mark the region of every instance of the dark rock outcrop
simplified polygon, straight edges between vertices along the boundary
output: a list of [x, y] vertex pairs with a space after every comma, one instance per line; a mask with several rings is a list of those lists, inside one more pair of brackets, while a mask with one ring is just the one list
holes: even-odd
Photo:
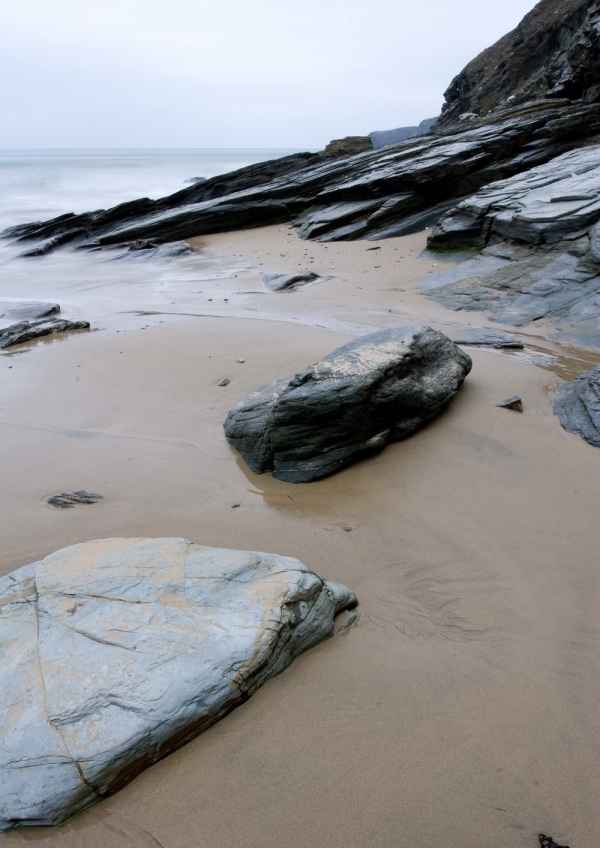
[[471, 368], [471, 358], [443, 335], [427, 327], [406, 327], [378, 332], [352, 341], [291, 378], [285, 377], [264, 385], [231, 410], [224, 424], [226, 438], [255, 473], [271, 472], [279, 479], [293, 483], [310, 482], [331, 475], [358, 460], [378, 453], [390, 442], [401, 440], [417, 430], [441, 412], [455, 396]]
[[464, 115], [472, 114], [482, 116], [499, 109], [542, 98], [565, 98], [595, 102], [600, 76], [600, 3], [596, 0], [543, 0], [528, 13], [517, 27], [471, 61], [453, 81], [445, 93], [445, 102], [438, 125], [440, 129], [452, 125]]
[[70, 321], [62, 319], [43, 319], [38, 321], [25, 321], [0, 329], [0, 350], [41, 337], [75, 330], [90, 329], [90, 322], [80, 321]]
[[490, 182], [509, 177], [550, 160], [600, 132], [600, 103], [567, 105], [542, 103], [491, 119], [476, 119], [440, 134], [437, 129], [429, 134], [380, 149], [339, 158], [307, 153], [256, 165], [200, 183], [161, 200], [141, 199], [108, 210], [76, 216], [64, 216], [44, 224], [23, 225], [4, 232], [6, 238], [47, 241], [80, 226], [88, 235], [76, 245], [89, 247], [132, 243], [140, 239], [156, 242], [173, 241], [198, 235], [292, 221], [298, 225], [300, 236], [324, 241], [380, 238], [409, 234], [434, 225], [446, 211]]
[[554, 411], [563, 427], [569, 432], [578, 434], [593, 446], [600, 448], [600, 366], [581, 374], [573, 380], [563, 384], [555, 390]]

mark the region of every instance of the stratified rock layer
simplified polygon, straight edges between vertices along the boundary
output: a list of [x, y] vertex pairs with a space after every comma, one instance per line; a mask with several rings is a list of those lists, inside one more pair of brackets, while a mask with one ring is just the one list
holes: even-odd
[[332, 474], [360, 459], [378, 453], [389, 443], [405, 438], [437, 415], [454, 397], [472, 367], [471, 359], [445, 336], [427, 327], [409, 327], [382, 331], [358, 339], [340, 348], [292, 378], [284, 377], [264, 385], [231, 410], [224, 424], [226, 438], [255, 473], [271, 472], [279, 479], [296, 483], [317, 480]]
[[297, 655], [332, 635], [334, 615], [357, 604], [352, 591], [320, 578], [299, 561], [274, 555], [207, 548], [176, 539], [108, 539], [71, 546], [0, 579], [0, 832], [19, 825], [55, 825], [124, 786], [141, 771], [202, 732], [248, 698], [270, 678], [284, 670]]
[[3, 234], [19, 241], [38, 242], [41, 252], [59, 245], [54, 240], [79, 229], [78, 246], [114, 245], [138, 241], [169, 242], [204, 234], [295, 221], [302, 237], [321, 241], [383, 238], [417, 232], [436, 223], [444, 212], [488, 183], [517, 174], [569, 150], [600, 131], [600, 104], [542, 102], [489, 119], [475, 119], [440, 134], [436, 129], [427, 135], [339, 159], [320, 154], [297, 154], [204, 181], [163, 199], [132, 201], [109, 210], [64, 216], [47, 222], [14, 227]]
[[573, 380], [558, 387], [555, 391], [554, 412], [558, 417], [563, 427], [569, 432], [579, 434], [592, 445], [600, 448], [600, 365], [594, 369], [583, 373]]
[[483, 248], [483, 253], [439, 274], [431, 275], [421, 286], [422, 291], [451, 309], [484, 310], [489, 313], [489, 320], [515, 326], [523, 326], [543, 318], [554, 328], [547, 331], [548, 338], [589, 348], [600, 348], [600, 146], [594, 145], [569, 152], [518, 176], [490, 184], [445, 214], [434, 229], [428, 241], [429, 249]]

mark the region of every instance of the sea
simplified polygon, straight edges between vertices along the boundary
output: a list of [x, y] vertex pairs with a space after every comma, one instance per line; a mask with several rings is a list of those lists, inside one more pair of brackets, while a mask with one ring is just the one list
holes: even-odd
[[[197, 177], [208, 178], [253, 164], [298, 152], [293, 149], [74, 149], [70, 150], [0, 150], [0, 232], [17, 224], [46, 220], [65, 213], [105, 209], [126, 201], [144, 197], [159, 198], [181, 190]], [[132, 253], [111, 250], [92, 252], [62, 248], [46, 256], [25, 258], [19, 255], [31, 245], [0, 237], [0, 316], [3, 304], [24, 300], [60, 303], [62, 316], [71, 319], [105, 323], [138, 311], [190, 309], [194, 304], [192, 295], [218, 284], [219, 279], [252, 272], [246, 264], [209, 255], [193, 254], [174, 259], [157, 255], [150, 251]]]

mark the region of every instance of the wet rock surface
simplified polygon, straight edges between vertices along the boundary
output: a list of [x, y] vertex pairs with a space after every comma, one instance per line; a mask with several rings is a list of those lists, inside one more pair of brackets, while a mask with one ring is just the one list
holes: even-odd
[[0, 687], [4, 695], [0, 704], [0, 832], [21, 825], [56, 825], [123, 787], [140, 772], [210, 727], [290, 664], [296, 656], [333, 635], [335, 615], [357, 605], [351, 590], [321, 578], [296, 559], [267, 554], [209, 548], [176, 539], [107, 539], [68, 547], [0, 579]]
[[331, 475], [358, 460], [378, 453], [390, 442], [401, 440], [417, 430], [441, 412], [455, 396], [471, 368], [471, 358], [443, 335], [427, 327], [406, 327], [369, 334], [345, 345], [293, 377], [283, 377], [261, 387], [232, 409], [224, 424], [226, 438], [255, 473], [271, 472], [279, 479], [294, 483], [309, 482]]
[[495, 333], [485, 330], [477, 328], [468, 329], [468, 330], [457, 339], [451, 339], [456, 344], [466, 346], [473, 346], [490, 347], [496, 349], [523, 349], [524, 345], [511, 334], [501, 333]]
[[0, 324], [9, 324], [15, 321], [34, 320], [48, 317], [60, 312], [60, 305], [56, 303], [28, 301], [0, 301]]
[[0, 330], [0, 350], [45, 336], [75, 330], [90, 329], [90, 322], [80, 321], [70, 321], [63, 319], [44, 319], [37, 321], [25, 321], [13, 324]]
[[206, 180], [160, 200], [140, 199], [109, 209], [77, 215], [65, 215], [51, 221], [18, 226], [5, 231], [4, 236], [16, 240], [46, 242], [78, 227], [86, 231], [75, 243], [89, 247], [131, 243], [136, 241], [169, 242], [209, 233], [295, 221], [302, 237], [324, 241], [390, 237], [412, 233], [434, 225], [446, 211], [488, 183], [515, 175], [567, 151], [600, 132], [600, 104], [543, 102], [518, 110], [508, 110], [492, 118], [475, 118], [467, 122], [388, 146], [348, 156], [333, 157], [320, 153], [297, 154]]
[[600, 448], [600, 366], [581, 374], [573, 380], [563, 384], [556, 389], [553, 409], [561, 424], [568, 432], [577, 433], [593, 446]]
[[600, 146], [592, 145], [563, 155], [522, 175], [488, 185], [444, 215], [432, 232], [427, 244], [430, 250], [482, 249], [481, 253], [440, 274], [432, 275], [421, 287], [422, 291], [452, 310], [486, 310], [490, 321], [521, 327], [543, 318], [556, 329], [547, 332], [547, 338], [594, 349], [600, 346]]
[[319, 277], [316, 273], [309, 271], [303, 271], [295, 274], [272, 274], [263, 276], [263, 282], [267, 288], [273, 291], [280, 291], [292, 288], [298, 285], [302, 285], [306, 283], [315, 281]]

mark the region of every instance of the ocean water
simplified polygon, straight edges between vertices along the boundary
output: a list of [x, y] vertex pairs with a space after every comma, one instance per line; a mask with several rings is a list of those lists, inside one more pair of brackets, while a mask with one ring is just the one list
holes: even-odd
[[[199, 254], [168, 258], [148, 252], [130, 253], [112, 250], [89, 252], [64, 247], [46, 256], [27, 258], [20, 256], [30, 245], [0, 238], [0, 302], [10, 302], [28, 300], [60, 303], [63, 317], [113, 325], [135, 311], [190, 310], [197, 307], [198, 295], [218, 288], [219, 280], [252, 272], [246, 263]], [[15, 224], [44, 220], [69, 212], [76, 213], [105, 208], [140, 197], [158, 198], [183, 189], [193, 177], [209, 177], [295, 152], [287, 149], [229, 149], [131, 150], [42, 150], [0, 151], [0, 232]]]

